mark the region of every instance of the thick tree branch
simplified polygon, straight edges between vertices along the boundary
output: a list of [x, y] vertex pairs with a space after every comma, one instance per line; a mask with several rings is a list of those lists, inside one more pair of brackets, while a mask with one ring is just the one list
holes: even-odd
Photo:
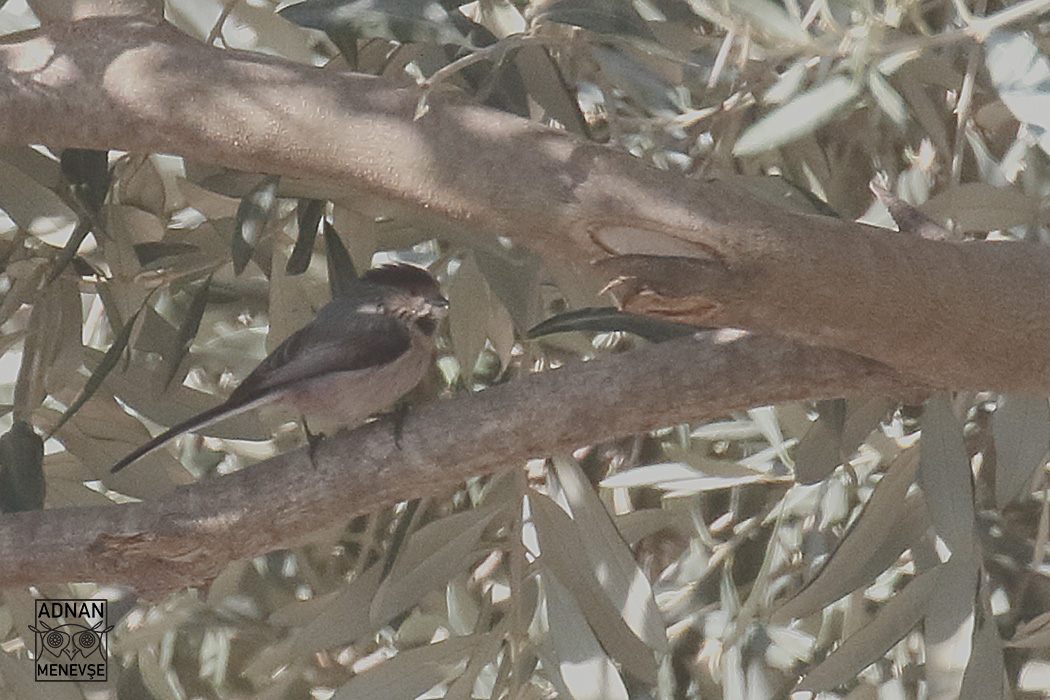
[[[799, 216], [772, 208], [717, 182], [700, 182], [657, 170], [627, 155], [500, 113], [430, 95], [428, 113], [416, 120], [420, 91], [394, 88], [378, 79], [293, 65], [276, 59], [205, 47], [165, 25], [105, 18], [52, 26], [36, 36], [0, 49], [0, 142], [175, 152], [194, 161], [326, 181], [334, 199], [351, 199], [365, 210], [416, 218], [429, 224], [510, 236], [536, 251], [581, 263], [610, 254], [672, 255], [704, 259], [677, 291], [689, 298], [657, 304], [675, 307], [678, 316], [712, 324], [744, 327], [863, 354], [938, 386], [1050, 393], [1050, 249], [1026, 245], [929, 241], [826, 218]], [[638, 289], [656, 289], [664, 278], [642, 278], [634, 271]]]
[[294, 544], [311, 532], [396, 501], [442, 492], [473, 476], [542, 456], [671, 424], [712, 418], [759, 403], [865, 394], [912, 395], [923, 390], [879, 363], [838, 351], [813, 348], [721, 330], [530, 376], [471, 396], [463, 395], [420, 408], [407, 416], [400, 450], [395, 446], [389, 422], [375, 422], [321, 443], [312, 466], [304, 450], [284, 454], [229, 476], [184, 487], [165, 499], [119, 506], [57, 509], [0, 516], [0, 587], [82, 580], [128, 585], [143, 591], [160, 592], [208, 582], [228, 563]]

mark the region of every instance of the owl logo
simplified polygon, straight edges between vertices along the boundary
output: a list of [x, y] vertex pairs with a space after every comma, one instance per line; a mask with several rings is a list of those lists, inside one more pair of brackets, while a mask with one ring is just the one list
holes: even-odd
[[71, 661], [75, 659], [79, 653], [86, 660], [97, 651], [102, 661], [106, 659], [105, 639], [104, 635], [113, 629], [112, 625], [100, 630], [101, 620], [90, 628], [78, 623], [68, 623], [52, 627], [45, 622], [39, 620], [40, 628], [31, 624], [28, 628], [37, 634], [37, 649], [45, 651], [57, 659], [61, 659], [64, 652]]

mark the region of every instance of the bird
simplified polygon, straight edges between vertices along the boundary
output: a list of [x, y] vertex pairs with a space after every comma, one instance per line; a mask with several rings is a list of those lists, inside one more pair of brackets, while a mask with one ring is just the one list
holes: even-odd
[[424, 269], [400, 262], [374, 268], [352, 281], [319, 311], [313, 320], [282, 342], [235, 388], [224, 402], [184, 421], [155, 436], [117, 462], [110, 471], [115, 473], [178, 435], [261, 406], [279, 404], [293, 408], [302, 415], [312, 449], [311, 421], [346, 426], [355, 425], [390, 406], [419, 383], [433, 360], [435, 331], [441, 318], [447, 314], [448, 302], [441, 294], [435, 278]]

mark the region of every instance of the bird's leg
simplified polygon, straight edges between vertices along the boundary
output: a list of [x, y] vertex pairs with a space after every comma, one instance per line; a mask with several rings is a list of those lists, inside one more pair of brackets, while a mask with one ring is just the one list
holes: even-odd
[[312, 466], [316, 469], [315, 454], [317, 448], [324, 436], [320, 433], [314, 433], [309, 429], [306, 417], [304, 414], [301, 418], [304, 431], [308, 445], [308, 454]]

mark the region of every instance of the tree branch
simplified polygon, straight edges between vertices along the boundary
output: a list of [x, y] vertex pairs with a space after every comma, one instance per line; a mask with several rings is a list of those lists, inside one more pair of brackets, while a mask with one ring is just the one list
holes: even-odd
[[304, 449], [287, 453], [228, 476], [183, 487], [166, 498], [126, 505], [53, 509], [0, 516], [0, 587], [84, 580], [133, 586], [143, 592], [159, 592], [208, 583], [227, 563], [295, 544], [309, 533], [388, 504], [444, 491], [471, 477], [526, 460], [677, 423], [707, 419], [761, 403], [855, 395], [915, 396], [924, 389], [876, 362], [834, 350], [817, 349], [731, 331], [719, 330], [526, 377], [473, 395], [461, 395], [420, 408], [407, 416], [399, 450], [388, 421], [372, 423], [322, 442], [312, 465]]
[[[702, 182], [656, 170], [629, 155], [501, 113], [430, 94], [426, 116], [415, 120], [422, 92], [369, 77], [296, 65], [273, 58], [203, 46], [166, 25], [118, 18], [103, 18], [50, 26], [33, 37], [0, 48], [0, 142], [177, 153], [198, 162], [327, 182], [311, 193], [353, 203], [364, 211], [413, 219], [441, 231], [466, 229], [510, 237], [540, 253], [583, 265], [593, 258], [625, 254], [669, 255], [715, 261], [680, 290], [704, 323], [747, 328], [866, 355], [940, 387], [1050, 393], [1050, 248], [1021, 244], [932, 242], [834, 219], [796, 215], [765, 205], [718, 182]], [[656, 289], [662, 279], [636, 277], [638, 288]]]

